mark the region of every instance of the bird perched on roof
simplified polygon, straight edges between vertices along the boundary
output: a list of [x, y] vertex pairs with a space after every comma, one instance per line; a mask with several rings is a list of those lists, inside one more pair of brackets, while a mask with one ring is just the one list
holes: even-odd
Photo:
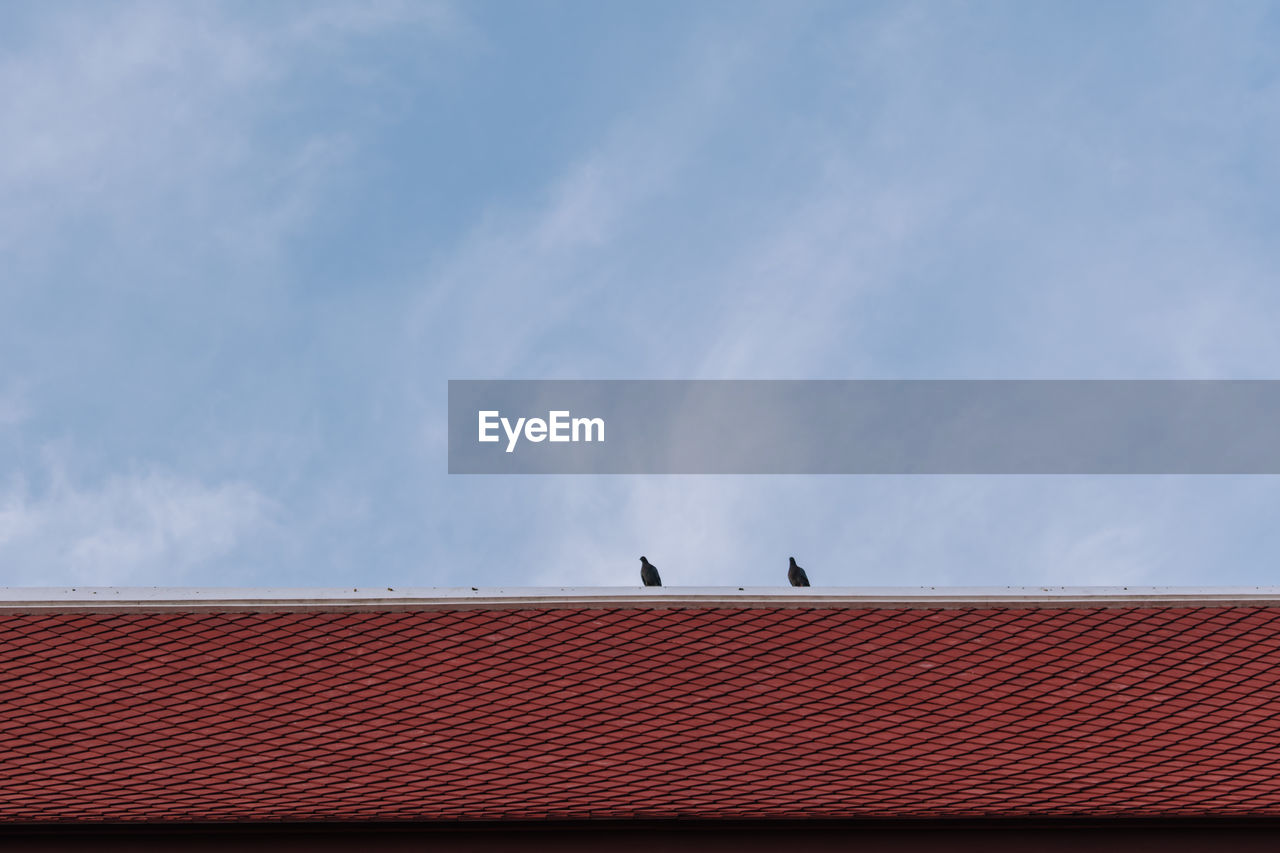
[[809, 587], [810, 583], [805, 570], [797, 564], [794, 557], [790, 557], [790, 563], [787, 575], [790, 585], [794, 587]]
[[641, 571], [641, 579], [644, 586], [662, 586], [661, 578], [655, 566], [648, 561], [645, 556], [641, 556], [640, 560], [642, 564]]

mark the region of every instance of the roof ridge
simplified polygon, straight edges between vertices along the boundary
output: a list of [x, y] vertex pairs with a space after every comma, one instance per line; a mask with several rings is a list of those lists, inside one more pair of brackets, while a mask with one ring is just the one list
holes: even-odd
[[508, 587], [426, 588], [363, 587], [343, 588], [129, 587], [0, 587], [0, 611], [79, 610], [375, 610], [701, 608], [829, 608], [833, 609], [1115, 607], [1274, 606], [1280, 603], [1280, 586], [1231, 587], [1055, 586], [960, 587], [928, 586], [924, 587], [674, 587], [652, 588], [608, 587]]

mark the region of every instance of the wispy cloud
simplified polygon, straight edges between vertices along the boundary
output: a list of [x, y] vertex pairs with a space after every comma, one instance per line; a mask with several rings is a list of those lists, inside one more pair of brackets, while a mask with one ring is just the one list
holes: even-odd
[[[587, 306], [611, 302], [627, 284], [617, 267], [617, 256], [637, 239], [635, 228], [646, 226], [662, 209], [660, 202], [677, 190], [691, 161], [717, 123], [717, 114], [735, 98], [734, 77], [752, 59], [749, 36], [736, 32], [730, 37], [681, 46], [676, 87], [639, 105], [622, 105], [597, 138], [584, 140], [583, 147], [545, 187], [536, 204], [521, 209], [494, 205], [456, 248], [429, 268], [408, 321], [408, 334], [438, 355], [441, 337], [449, 339], [448, 370], [499, 373], [513, 370], [567, 372], [553, 366], [560, 353], [546, 346], [548, 338], [573, 325]], [[459, 319], [466, 320], [466, 334], [460, 334]]]
[[[1142, 83], [1143, 100], [1119, 107], [1099, 95], [1126, 45], [1110, 45], [1082, 68], [1064, 54], [1028, 64], [1018, 32], [994, 15], [966, 16], [967, 35], [989, 45], [982, 53], [953, 38], [944, 14], [917, 4], [820, 38], [851, 90], [872, 93], [848, 106], [838, 100], [798, 138], [770, 128], [797, 148], [784, 168], [789, 192], [760, 198], [724, 192], [706, 211], [729, 216], [729, 237], [705, 221], [692, 225], [706, 263], [689, 262], [670, 226], [660, 249], [679, 283], [645, 281], [645, 301], [617, 297], [649, 322], [616, 327], [647, 355], [586, 361], [548, 360], [550, 330], [574, 333], [573, 314], [613, 319], [578, 277], [637, 282], [620, 270], [644, 227], [592, 212], [628, 197], [626, 181], [597, 180], [626, 148], [576, 174], [574, 202], [476, 245], [495, 271], [463, 265], [461, 280], [515, 295], [520, 310], [497, 318], [498, 335], [462, 364], [490, 375], [601, 375], [612, 370], [713, 378], [909, 377], [1185, 377], [1274, 375], [1280, 350], [1264, 328], [1280, 307], [1265, 291], [1272, 249], [1240, 240], [1236, 216], [1256, 190], [1225, 180], [1223, 197], [1205, 198], [1204, 169], [1280, 129], [1262, 89], [1234, 102], [1241, 112], [1187, 113], [1176, 92], [1199, 78], [1186, 72]], [[671, 561], [673, 583], [777, 582], [789, 550], [807, 550], [826, 567], [825, 583], [1155, 583], [1191, 578], [1226, 542], [1193, 535], [1196, 516], [1217, 518], [1226, 530], [1240, 507], [1261, 499], [1268, 489], [1182, 479], [962, 478], [610, 478], [605, 481], [564, 477], [535, 487], [520, 548], [540, 556], [537, 577], [544, 582], [636, 583], [636, 556]], [[740, 118], [711, 110], [679, 162], [709, 166], [698, 148], [725, 139], [723, 124]], [[677, 206], [700, 207], [694, 191], [626, 209], [644, 217], [682, 219]], [[1191, 50], [1193, 27], [1148, 34]], [[1232, 43], [1242, 22], [1214, 23], [1215, 38]], [[1131, 150], [1177, 128], [1155, 155]], [[750, 59], [736, 69], [741, 79], [765, 77]], [[548, 232], [576, 237], [538, 243], [530, 236]], [[1213, 85], [1236, 90], [1241, 81], [1228, 73]], [[1011, 74], [1005, 63], [1031, 65], [1030, 77]], [[491, 317], [454, 306], [447, 316]], [[717, 103], [748, 96], [730, 86]], [[1031, 14], [1022, 27], [1051, 25]], [[508, 245], [539, 247], [511, 255]]]
[[247, 220], [240, 237], [260, 248], [266, 236], [283, 237], [304, 220], [302, 206], [319, 204], [318, 180], [334, 171], [334, 157], [344, 143], [344, 130], [278, 125], [281, 103], [303, 108], [307, 88], [297, 80], [314, 52], [361, 38], [401, 30], [443, 33], [459, 20], [448, 3], [323, 3], [307, 5], [301, 15], [236, 16], [228, 4], [197, 3], [178, 8], [160, 2], [63, 6], [39, 17], [30, 40], [0, 56], [0, 186], [0, 252], [53, 251], [70, 225], [97, 216], [117, 241], [117, 252], [140, 240], [152, 252], [157, 239], [225, 238], [233, 223]]
[[274, 509], [272, 502], [248, 484], [231, 482], [211, 486], [159, 470], [127, 475], [114, 475], [97, 484], [79, 484], [56, 472], [47, 488], [35, 492], [22, 478], [13, 477], [0, 491], [0, 580], [4, 585], [121, 584], [175, 584], [236, 551], [247, 539], [269, 527]]
[[[0, 56], [0, 479], [5, 508], [3, 566], [50, 565], [68, 577], [137, 582], [169, 564], [200, 578], [251, 548], [259, 578], [320, 582], [369, 570], [392, 582], [631, 582], [644, 552], [680, 583], [776, 582], [792, 550], [824, 582], [1065, 582], [1189, 578], [1239, 541], [1260, 542], [1271, 488], [1191, 482], [832, 478], [447, 478], [444, 469], [444, 379], [463, 377], [657, 378], [1274, 376], [1280, 363], [1275, 229], [1280, 125], [1274, 15], [1267, 5], [1128, 4], [1115, 20], [1049, 4], [660, 6], [386, 3], [36, 5]], [[75, 474], [36, 488], [32, 448], [60, 440], [92, 460]], [[277, 540], [262, 534], [278, 516], [291, 529]]]
[[[306, 234], [369, 164], [360, 157], [389, 120], [376, 97], [434, 60], [427, 48], [466, 29], [450, 3], [328, 2], [264, 6], [199, 1], [180, 7], [146, 0], [111, 4], [79, 3], [18, 9], [24, 25], [7, 33], [0, 55], [0, 304], [0, 473], [3, 531], [0, 541], [0, 582], [169, 582], [211, 571], [263, 527], [274, 503], [263, 497], [315, 453], [314, 420], [272, 417], [318, 367], [301, 356], [312, 328], [300, 316], [312, 306], [290, 292], [291, 242]], [[93, 476], [55, 478], [46, 489], [33, 486], [39, 448], [52, 440], [93, 461]], [[263, 572], [279, 571], [289, 545], [272, 539], [274, 549], [245, 564]], [[411, 49], [385, 60], [378, 44], [390, 38], [406, 39]], [[340, 99], [351, 108], [347, 121], [333, 119], [327, 107]], [[263, 445], [285, 448], [282, 454], [261, 453]]]

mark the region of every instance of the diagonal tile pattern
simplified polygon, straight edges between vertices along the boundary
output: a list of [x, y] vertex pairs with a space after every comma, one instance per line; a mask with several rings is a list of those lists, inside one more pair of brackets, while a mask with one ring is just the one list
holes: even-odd
[[65, 612], [0, 614], [0, 819], [15, 821], [457, 820], [462, 819], [1280, 815], [1280, 609], [1261, 605], [1124, 608], [753, 609], [728, 607], [332, 612]]

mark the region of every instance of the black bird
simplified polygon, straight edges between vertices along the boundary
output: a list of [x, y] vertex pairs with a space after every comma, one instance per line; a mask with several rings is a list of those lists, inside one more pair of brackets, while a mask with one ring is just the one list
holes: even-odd
[[787, 575], [790, 585], [794, 587], [809, 587], [810, 583], [805, 570], [796, 563], [794, 557], [791, 557]]
[[641, 571], [641, 579], [644, 586], [662, 586], [661, 578], [656, 568], [653, 564], [649, 563], [645, 556], [641, 556], [640, 560], [642, 564]]

